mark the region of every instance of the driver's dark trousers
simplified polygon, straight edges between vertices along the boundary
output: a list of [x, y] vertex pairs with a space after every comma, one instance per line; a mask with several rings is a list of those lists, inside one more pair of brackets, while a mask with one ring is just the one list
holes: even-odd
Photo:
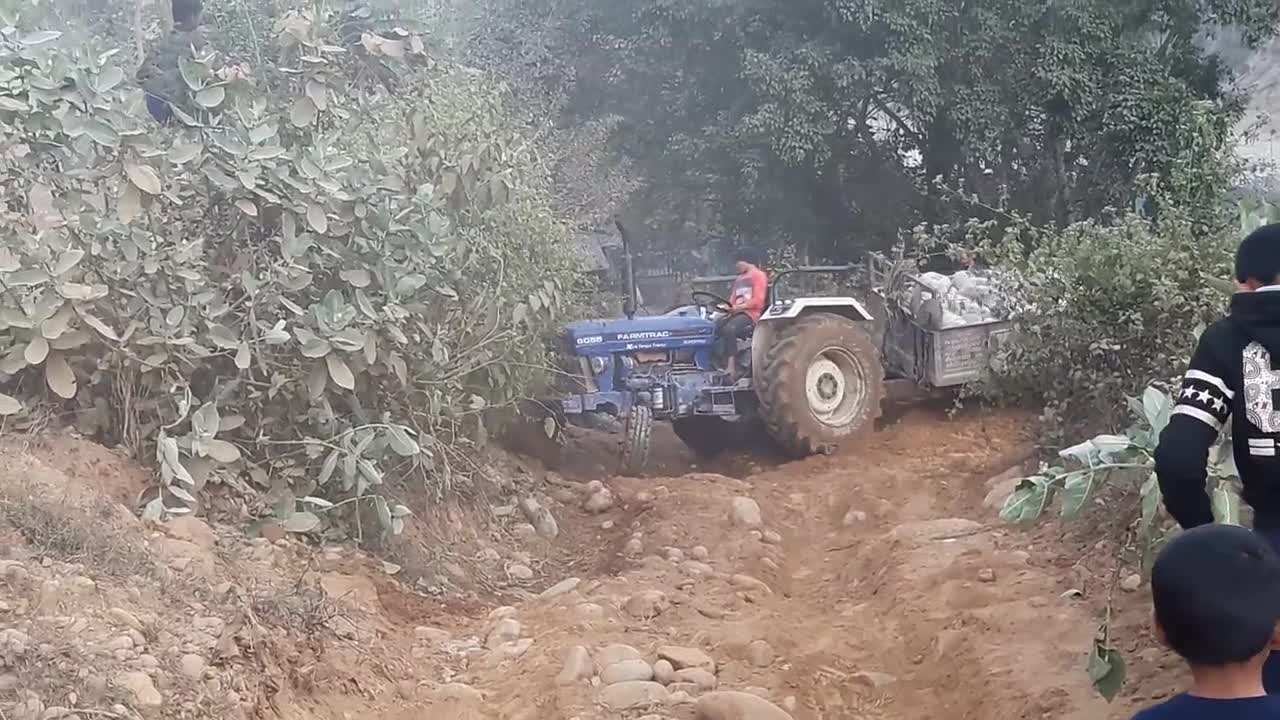
[[719, 320], [717, 332], [719, 343], [718, 353], [720, 365], [725, 368], [730, 358], [737, 352], [737, 340], [749, 338], [754, 326], [750, 316], [740, 312], [734, 312]]

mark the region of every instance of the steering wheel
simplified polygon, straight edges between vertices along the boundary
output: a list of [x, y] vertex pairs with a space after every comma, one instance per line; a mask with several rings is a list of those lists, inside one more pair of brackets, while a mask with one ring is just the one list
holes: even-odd
[[731, 310], [731, 305], [728, 300], [714, 293], [698, 290], [694, 290], [691, 294], [694, 304], [700, 306], [727, 313]]

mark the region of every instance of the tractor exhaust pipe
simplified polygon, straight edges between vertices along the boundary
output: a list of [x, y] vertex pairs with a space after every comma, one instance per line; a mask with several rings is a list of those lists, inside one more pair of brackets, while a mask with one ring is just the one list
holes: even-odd
[[628, 320], [634, 319], [637, 303], [637, 290], [634, 271], [633, 260], [631, 252], [629, 234], [619, 218], [615, 218], [614, 223], [620, 233], [624, 258], [624, 281], [626, 286], [625, 290], [626, 294], [624, 300], [623, 311]]

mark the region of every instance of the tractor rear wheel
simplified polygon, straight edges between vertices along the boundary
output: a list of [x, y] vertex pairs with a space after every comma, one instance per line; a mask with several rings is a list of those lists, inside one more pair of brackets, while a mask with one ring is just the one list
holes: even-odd
[[682, 442], [701, 458], [711, 458], [726, 449], [732, 439], [732, 428], [729, 422], [720, 417], [705, 415], [692, 416], [674, 419], [672, 424], [674, 432]]
[[621, 469], [624, 474], [637, 475], [644, 467], [648, 458], [653, 421], [651, 409], [647, 405], [636, 404], [631, 407], [631, 411], [624, 423], [621, 463]]
[[797, 457], [832, 452], [838, 443], [870, 426], [879, 415], [883, 388], [883, 369], [878, 351], [865, 330], [852, 320], [831, 313], [816, 313], [801, 318], [778, 333], [772, 345], [766, 351], [757, 389], [762, 415], [770, 434], [788, 454]]

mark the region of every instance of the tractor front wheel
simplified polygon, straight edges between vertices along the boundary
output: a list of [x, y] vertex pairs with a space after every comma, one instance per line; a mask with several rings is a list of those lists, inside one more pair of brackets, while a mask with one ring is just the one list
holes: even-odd
[[647, 405], [636, 404], [631, 407], [631, 411], [624, 423], [621, 463], [621, 469], [624, 474], [637, 475], [644, 467], [648, 459], [653, 421], [651, 409]]
[[763, 371], [756, 375], [760, 381], [757, 389], [763, 417], [771, 435], [788, 454], [798, 457], [832, 452], [838, 443], [872, 424], [879, 415], [883, 386], [883, 370], [877, 349], [864, 329], [850, 319], [829, 313], [816, 313], [801, 318], [781, 331], [765, 354]]

